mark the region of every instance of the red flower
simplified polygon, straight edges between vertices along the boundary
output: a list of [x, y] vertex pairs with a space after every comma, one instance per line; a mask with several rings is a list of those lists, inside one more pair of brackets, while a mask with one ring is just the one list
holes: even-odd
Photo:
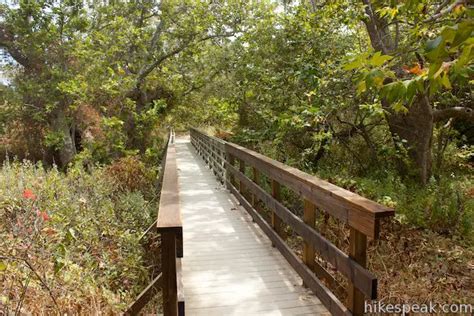
[[44, 221], [48, 221], [50, 218], [46, 211], [42, 211], [41, 210], [40, 215]]
[[41, 217], [44, 221], [48, 221], [50, 218], [47, 212], [45, 211], [40, 211], [38, 208], [36, 211], [37, 216]]
[[23, 193], [23, 198], [32, 200], [36, 200], [36, 196], [33, 192], [33, 191], [29, 189], [25, 189]]

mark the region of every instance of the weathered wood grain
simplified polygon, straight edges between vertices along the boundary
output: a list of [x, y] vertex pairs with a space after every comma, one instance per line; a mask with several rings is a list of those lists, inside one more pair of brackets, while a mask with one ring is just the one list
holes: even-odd
[[166, 160], [166, 165], [164, 173], [163, 182], [161, 193], [157, 223], [157, 228], [159, 233], [167, 231], [172, 231], [176, 233], [182, 233], [182, 221], [179, 206], [179, 197], [178, 178], [176, 166], [176, 150], [174, 144], [170, 144], [168, 148]]
[[288, 247], [284, 241], [262, 217], [252, 207], [248, 201], [243, 198], [235, 187], [228, 183], [231, 191], [236, 197], [244, 208], [248, 211], [255, 221], [267, 235], [271, 239], [273, 244], [277, 247], [290, 264], [301, 277], [305, 280], [305, 284], [316, 294], [332, 315], [351, 315], [350, 311], [346, 308], [330, 290], [318, 279], [315, 276], [312, 272], [292, 250]]
[[[276, 232], [279, 236], [285, 239], [282, 221], [277, 212], [274, 208], [270, 207], [272, 211], [271, 214], [271, 223], [272, 227]], [[279, 183], [275, 180], [272, 179], [271, 182], [272, 197], [277, 201], [281, 201], [281, 187]], [[240, 171], [239, 175], [243, 175], [243, 177], [238, 177], [242, 184], [248, 181], [248, 177], [247, 179]]]
[[161, 233], [162, 240], [161, 245], [162, 257], [161, 255], [163, 279], [162, 285], [163, 295], [163, 311], [165, 316], [176, 316], [178, 313], [178, 299], [176, 269], [176, 233], [168, 230]]
[[333, 265], [340, 272], [351, 281], [364, 293], [369, 297], [375, 299], [377, 295], [377, 277], [371, 273], [330, 242], [314, 229], [308, 225], [300, 218], [294, 214], [264, 190], [258, 186], [252, 181], [246, 177], [234, 167], [228, 165], [228, 171], [238, 179], [244, 183], [247, 187], [253, 193], [270, 208], [286, 223], [312, 247], [327, 261]]
[[[367, 237], [356, 230], [351, 229], [350, 234], [350, 238], [349, 253], [350, 257], [364, 267], [366, 266], [367, 256]], [[349, 284], [348, 295], [348, 305], [350, 309], [354, 315], [359, 316], [364, 315], [364, 300], [365, 302], [364, 294], [353, 284]]]
[[[310, 270], [314, 272], [316, 267], [315, 255], [315, 251], [311, 244], [304, 240], [303, 245], [303, 262], [307, 265]], [[305, 224], [314, 229], [315, 228], [316, 214], [316, 208], [314, 204], [307, 200], [304, 200], [304, 210], [303, 219]]]
[[228, 153], [239, 159], [243, 160], [251, 166], [255, 167], [273, 179], [293, 190], [304, 198], [319, 206], [324, 211], [344, 222], [368, 236], [372, 238], [377, 238], [379, 231], [378, 219], [382, 217], [391, 216], [394, 214], [394, 210], [384, 206], [311, 175], [292, 167], [286, 165], [258, 153], [232, 143], [226, 143], [226, 149]]

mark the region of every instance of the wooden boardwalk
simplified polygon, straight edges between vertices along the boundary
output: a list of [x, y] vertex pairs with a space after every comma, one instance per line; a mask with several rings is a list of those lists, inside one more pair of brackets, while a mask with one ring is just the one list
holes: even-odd
[[269, 239], [253, 221], [246, 211], [237, 204], [233, 198], [216, 179], [192, 146], [187, 138], [177, 138], [176, 143], [176, 150], [179, 190], [179, 196], [183, 225], [183, 242], [184, 254], [182, 261], [184, 294], [186, 298], [185, 310], [187, 315], [329, 315], [327, 310], [312, 292], [302, 287], [302, 280], [284, 258], [278, 250], [272, 247]]

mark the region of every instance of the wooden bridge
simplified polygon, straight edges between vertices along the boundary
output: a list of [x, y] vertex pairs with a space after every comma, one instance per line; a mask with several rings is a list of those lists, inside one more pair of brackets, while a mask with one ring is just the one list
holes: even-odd
[[[394, 215], [393, 210], [315, 177], [242, 147], [192, 129], [189, 137], [177, 138], [171, 133], [164, 160], [160, 205], [156, 226], [161, 237], [161, 251], [162, 271], [129, 308], [126, 314], [137, 314], [156, 292], [162, 289], [163, 315], [363, 315], [364, 301], [377, 298], [377, 279], [366, 267], [367, 238], [376, 239], [379, 233], [379, 218]], [[320, 216], [325, 217], [331, 216], [346, 225], [350, 231], [348, 255], [339, 249], [319, 232], [316, 225]], [[286, 193], [301, 198], [303, 213], [301, 218], [285, 204], [283, 198]], [[297, 251], [293, 237], [291, 247], [287, 242], [288, 231], [300, 236], [303, 251]], [[328, 265], [345, 277], [348, 286], [342, 287], [328, 270]], [[331, 289], [347, 297], [342, 303]]]

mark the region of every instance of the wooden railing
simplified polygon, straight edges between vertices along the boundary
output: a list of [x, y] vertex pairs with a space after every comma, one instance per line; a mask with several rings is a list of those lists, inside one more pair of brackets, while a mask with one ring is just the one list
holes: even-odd
[[215, 137], [206, 135], [194, 129], [190, 129], [191, 139], [191, 144], [195, 147], [197, 151], [204, 161], [210, 165], [211, 169], [219, 180], [224, 184], [225, 178], [225, 164], [226, 158], [225, 141]]
[[[379, 234], [380, 218], [394, 215], [394, 210], [381, 205], [330, 183], [240, 146], [207, 135], [195, 129], [191, 129], [191, 142], [220, 180], [225, 179], [226, 186], [262, 229], [303, 280], [304, 285], [311, 289], [333, 315], [364, 315], [364, 299], [377, 299], [377, 277], [366, 269], [367, 262], [367, 238], [377, 239]], [[350, 231], [349, 246], [349, 254], [345, 253], [324, 237], [316, 228], [316, 216], [318, 212], [331, 216], [348, 226]], [[333, 287], [338, 283], [331, 273], [324, 268], [320, 261], [327, 262], [349, 282], [345, 290], [347, 295], [345, 306], [326, 285]], [[284, 186], [303, 201], [303, 214], [302, 219], [282, 203], [282, 190]], [[285, 226], [289, 227], [303, 239], [303, 254], [301, 259], [285, 242]], [[265, 208], [270, 211], [270, 221], [265, 220]], [[269, 185], [265, 185], [264, 178], [269, 180]], [[320, 259], [316, 261], [316, 253]]]
[[127, 315], [137, 315], [142, 309], [158, 291], [161, 287], [163, 302], [163, 311], [165, 316], [184, 315], [184, 296], [182, 278], [181, 258], [183, 257], [183, 243], [182, 234], [183, 230], [179, 200], [179, 194], [178, 179], [176, 161], [176, 150], [174, 142], [175, 135], [172, 129], [170, 133], [165, 156], [162, 160], [162, 174], [159, 210], [156, 225], [157, 231], [161, 237], [161, 272], [138, 297], [135, 302], [131, 304], [125, 313]]

